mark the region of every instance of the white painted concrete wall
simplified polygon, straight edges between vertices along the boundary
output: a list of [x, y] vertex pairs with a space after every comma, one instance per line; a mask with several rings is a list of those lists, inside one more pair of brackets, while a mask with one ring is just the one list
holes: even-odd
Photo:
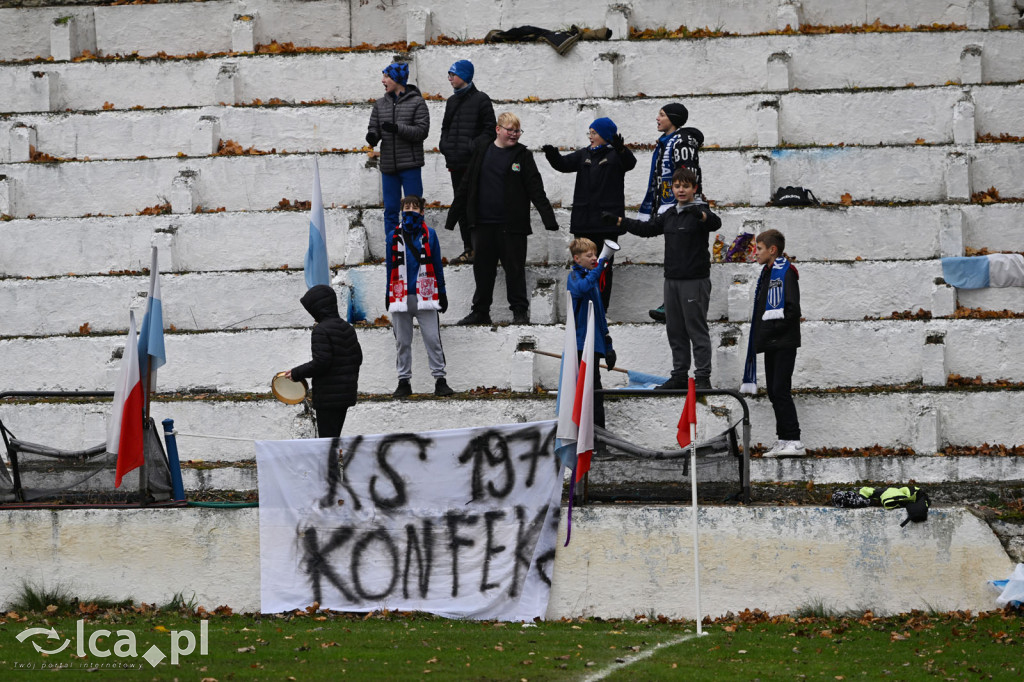
[[[764, 205], [777, 186], [808, 185], [822, 202], [837, 203], [848, 193], [854, 200], [942, 202], [968, 199], [971, 193], [997, 186], [1003, 197], [1024, 197], [1024, 179], [1011, 171], [1024, 163], [1024, 145], [992, 144], [972, 147], [968, 152], [952, 146], [844, 147], [773, 149], [768, 156], [753, 152], [708, 149], [700, 159], [708, 197], [722, 204]], [[130, 215], [174, 199], [173, 186], [181, 172], [195, 172], [191, 202], [171, 209], [189, 214], [195, 206], [232, 211], [269, 210], [282, 199], [309, 201], [312, 159], [306, 154], [255, 156], [145, 159], [128, 161], [0, 164], [0, 175], [6, 175], [14, 197], [8, 214], [17, 217], [67, 217], [87, 215]], [[343, 206], [380, 205], [380, 176], [374, 160], [361, 153], [322, 154], [319, 163], [325, 205]], [[440, 154], [428, 154], [422, 173], [425, 195], [448, 205], [452, 199], [451, 179]], [[574, 187], [574, 175], [555, 172], [543, 159], [537, 159], [550, 202], [570, 206]], [[626, 196], [643, 197], [648, 174], [637, 171], [626, 174]], [[771, 177], [759, 180], [751, 168], [769, 162]], [[952, 167], [962, 158], [970, 174], [961, 178]], [[115, 185], [120, 191], [113, 197], [104, 189]]]
[[[376, 44], [416, 38], [425, 29], [409, 19], [416, 10], [429, 9], [429, 37], [444, 35], [460, 39], [482, 39], [490, 29], [507, 29], [521, 24], [525, 15], [532, 24], [557, 30], [575, 24], [597, 28], [609, 23], [609, 3], [577, 1], [554, 6], [545, 2], [506, 0], [485, 13], [467, 0], [433, 1], [427, 9], [417, 1], [390, 0], [385, 3], [356, 3], [351, 0], [292, 2], [248, 0], [243, 2], [208, 2], [147, 6], [49, 7], [0, 10], [0, 21], [15, 28], [0, 43], [0, 60], [14, 60], [50, 56], [49, 27], [58, 16], [93, 14], [97, 46], [101, 54], [186, 54], [197, 51], [220, 52], [232, 50], [232, 18], [245, 13], [256, 18], [256, 43], [266, 43], [273, 39], [305, 46], [334, 47], [365, 43]], [[851, 5], [815, 0], [802, 2], [801, 23], [835, 25], [873, 23], [876, 19], [888, 25], [957, 24], [977, 29], [1006, 23], [1015, 24], [1020, 14], [1013, 12], [1012, 0], [998, 0], [980, 13], [968, 0], [940, 4], [923, 0], [895, 3], [878, 0]], [[629, 25], [641, 30], [651, 28], [703, 27], [734, 33], [757, 33], [781, 29], [777, 0], [707, 3], [658, 0], [633, 3], [627, 16]], [[613, 15], [611, 22], [617, 26], [622, 20]]]
[[[557, 546], [548, 618], [588, 616], [629, 618], [637, 614], [692, 618], [757, 608], [777, 615], [817, 604], [839, 611], [871, 609], [880, 616], [917, 609], [982, 611], [994, 608], [994, 594], [985, 581], [1006, 576], [1013, 564], [986, 523], [961, 508], [932, 508], [927, 522], [899, 528], [901, 513], [872, 509], [703, 507], [700, 512], [701, 614], [695, 609], [690, 509], [667, 506], [642, 508], [578, 507], [574, 512], [573, 542], [567, 547]], [[2, 512], [3, 570], [0, 574], [0, 604], [12, 603], [26, 575], [45, 588], [60, 585], [84, 599], [101, 595], [163, 604], [180, 592], [211, 610], [224, 603], [239, 612], [259, 611], [259, 559], [258, 510], [252, 508], [235, 510], [186, 509], [136, 510], [8, 511]], [[920, 566], [929, 566], [929, 579], [922, 580]]]
[[[801, 389], [904, 384], [921, 381], [924, 376], [942, 378], [951, 372], [987, 381], [1024, 382], [1024, 358], [1014, 352], [1024, 319], [968, 320], [939, 320], [927, 321], [806, 322], [802, 326], [803, 345], [798, 357], [793, 386]], [[272, 375], [309, 359], [308, 332], [302, 329], [168, 334], [166, 338], [167, 355], [176, 360], [160, 370], [159, 390], [173, 392], [209, 387], [221, 392], [263, 392]], [[105, 390], [114, 384], [120, 364], [118, 353], [124, 342], [124, 336], [74, 336], [0, 339], [0, 375], [11, 389], [33, 386], [35, 390]], [[557, 352], [565, 337], [559, 325], [533, 325], [527, 326], [451, 327], [444, 330], [449, 381], [463, 390], [480, 386], [510, 387], [520, 385], [520, 372], [513, 361], [520, 339], [531, 338], [539, 348]], [[621, 366], [667, 376], [672, 364], [663, 326], [623, 324], [612, 327]], [[360, 390], [365, 393], [390, 393], [394, 387], [394, 354], [391, 328], [363, 328], [358, 330], [365, 360], [360, 374]], [[712, 382], [738, 387], [745, 357], [746, 325], [737, 323], [711, 323], [711, 336], [714, 353]], [[557, 386], [557, 363], [536, 367], [533, 380], [549, 389]], [[935, 351], [925, 340], [934, 334], [945, 334], [943, 350]], [[414, 367], [426, 368], [422, 347], [414, 341]], [[616, 385], [625, 384], [625, 376], [609, 380]]]
[[[1012, 113], [1024, 106], [1024, 85], [1007, 85], [945, 86], [858, 91], [792, 92], [775, 95], [714, 95], [686, 98], [691, 124], [702, 130], [707, 148], [766, 146], [759, 136], [758, 113], [764, 101], [778, 103], [778, 144], [803, 145], [913, 145], [919, 139], [930, 144], [954, 143], [954, 109], [963, 96], [973, 98], [975, 109], [974, 126], [978, 135], [1010, 133], [1020, 128]], [[29, 126], [35, 131], [37, 150], [58, 158], [133, 159], [137, 157], [204, 156], [216, 150], [217, 139], [232, 140], [247, 149], [307, 152], [362, 149], [371, 104], [358, 103], [346, 105], [229, 107], [210, 106], [161, 109], [16, 114], [0, 120], [0, 135], [9, 138], [13, 126]], [[498, 103], [499, 110], [513, 108], [528, 125], [525, 142], [534, 147], [551, 144], [569, 149], [585, 144], [588, 125], [598, 116], [611, 116], [628, 143], [651, 144], [655, 138], [654, 117], [663, 99], [598, 99], [533, 102]], [[433, 129], [423, 145], [429, 150], [438, 147], [445, 102], [428, 101]], [[206, 135], [205, 146], [192, 142], [201, 120], [216, 119], [220, 135]], [[0, 162], [23, 161], [10, 156], [8, 144], [0, 144]], [[637, 174], [645, 175], [647, 164], [641, 163]], [[637, 156], [650, 156], [642, 149]]]
[[[753, 481], [815, 481], [823, 483], [853, 483], [860, 480], [914, 480], [929, 482], [972, 480], [1024, 480], [1024, 461], [1018, 457], [931, 457], [939, 448], [987, 443], [1024, 446], [1024, 396], [1019, 392], [988, 389], [976, 391], [933, 390], [912, 393], [890, 392], [799, 394], [795, 397], [804, 443], [811, 449], [867, 448], [874, 446], [915, 451], [917, 457], [834, 457], [797, 460], [751, 460]], [[253, 443], [228, 439], [288, 439], [312, 436], [311, 423], [301, 406], [286, 406], [269, 397], [269, 378], [255, 399], [245, 400], [230, 396], [197, 397], [179, 400], [155, 399], [151, 411], [158, 424], [170, 417], [179, 433], [178, 444], [182, 462], [253, 462]], [[345, 435], [481, 426], [499, 423], [521, 423], [551, 418], [554, 413], [554, 396], [535, 397], [397, 401], [363, 398], [348, 412]], [[110, 402], [82, 404], [0, 403], [0, 419], [19, 439], [72, 449], [103, 443]], [[682, 405], [681, 397], [611, 398], [606, 403], [609, 428], [640, 444], [657, 449], [674, 449], [676, 424]], [[715, 436], [743, 416], [735, 399], [723, 397], [698, 406], [698, 438], [702, 441]], [[770, 446], [776, 440], [772, 407], [764, 394], [746, 399], [750, 410], [752, 445]], [[415, 392], [431, 393], [431, 377], [417, 366], [412, 382]], [[625, 480], [643, 480], [656, 474], [633, 466]], [[594, 475], [617, 470], [611, 463], [602, 463]], [[537, 358], [537, 364], [558, 365], [555, 359]], [[13, 383], [4, 390], [21, 389], [34, 385]]]
[[[695, 40], [626, 41], [618, 43], [582, 42], [561, 58], [544, 44], [433, 46], [411, 52], [411, 80], [427, 93], [448, 95], [447, 70], [455, 59], [466, 58], [474, 62], [481, 89], [497, 100], [547, 99], [645, 96], [654, 97], [782, 91], [942, 85], [965, 82], [1016, 83], [1024, 63], [1021, 34], [1016, 31], [960, 31], [739, 37]], [[232, 104], [277, 98], [293, 103], [327, 100], [333, 102], [365, 101], [382, 93], [379, 74], [396, 53], [382, 51], [286, 55], [236, 55], [195, 60], [98, 61], [0, 65], [0, 87], [9, 94], [5, 111], [100, 110], [108, 101], [119, 108]], [[701, 65], [686, 79], [652, 79], [650, 65], [668, 60]], [[789, 54], [789, 87], [768, 87], [768, 59], [780, 51]], [[54, 98], [42, 98], [33, 88], [35, 72], [56, 75], [59, 84]], [[981, 78], [961, 65], [961, 52], [969, 45], [981, 46]], [[519, 64], [514, 77], [500, 78], [509, 62]], [[554, 69], [563, 77], [548, 78]]]

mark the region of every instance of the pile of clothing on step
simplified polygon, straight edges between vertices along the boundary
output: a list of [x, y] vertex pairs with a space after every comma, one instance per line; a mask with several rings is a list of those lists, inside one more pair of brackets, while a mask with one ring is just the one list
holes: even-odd
[[833, 506], [845, 508], [861, 508], [871, 506], [880, 506], [886, 509], [907, 509], [907, 518], [899, 525], [904, 526], [910, 522], [924, 522], [927, 518], [930, 500], [926, 492], [919, 487], [913, 484], [902, 486], [878, 487], [865, 486], [855, 490], [834, 490], [831, 499]]

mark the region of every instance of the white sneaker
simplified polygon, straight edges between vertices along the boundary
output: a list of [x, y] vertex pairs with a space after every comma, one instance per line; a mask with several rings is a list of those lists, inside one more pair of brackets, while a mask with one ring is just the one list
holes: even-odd
[[773, 458], [778, 456], [780, 452], [783, 448], [786, 443], [785, 441], [777, 441], [771, 448], [763, 453], [761, 457]]
[[806, 451], [801, 441], [797, 440], [798, 441], [779, 441], [782, 446], [774, 456], [802, 456], [806, 455]]

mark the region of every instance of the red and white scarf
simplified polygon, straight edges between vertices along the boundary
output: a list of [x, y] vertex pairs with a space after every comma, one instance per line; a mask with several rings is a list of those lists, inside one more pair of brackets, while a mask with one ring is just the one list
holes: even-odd
[[[419, 238], [421, 250], [418, 254], [413, 244], [406, 244], [402, 226], [397, 226], [393, 233], [391, 253], [391, 270], [388, 285], [388, 312], [408, 312], [407, 298], [408, 294], [406, 257], [410, 257], [419, 264], [416, 286], [417, 303], [418, 309], [431, 309], [440, 310], [439, 294], [429, 242], [429, 236], [426, 224], [422, 222], [422, 231]], [[416, 235], [408, 235], [414, 239]]]

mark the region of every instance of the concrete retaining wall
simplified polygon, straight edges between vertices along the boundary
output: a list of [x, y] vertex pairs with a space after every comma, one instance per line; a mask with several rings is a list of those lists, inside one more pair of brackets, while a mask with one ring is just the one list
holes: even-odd
[[[838, 204], [847, 193], [855, 201], [969, 202], [972, 193], [995, 186], [1004, 198], [1024, 197], [1024, 179], [1010, 171], [1024, 163], [1024, 145], [992, 144], [962, 148], [951, 146], [853, 147], [775, 149], [766, 154], [728, 150], [707, 150], [700, 159], [708, 197], [722, 204], [765, 205], [778, 186], [798, 185], [811, 187], [820, 201]], [[65, 217], [89, 215], [129, 215], [169, 202], [174, 213], [193, 213], [199, 206], [206, 210], [249, 211], [275, 208], [281, 199], [308, 201], [311, 194], [312, 159], [305, 154], [116, 161], [0, 164], [0, 175], [4, 175], [8, 216]], [[319, 164], [325, 205], [362, 206], [382, 204], [377, 160], [359, 152], [320, 155]], [[422, 175], [425, 194], [432, 201], [452, 203], [450, 175], [440, 154], [428, 154]], [[537, 160], [549, 201], [570, 206], [576, 176], [555, 172], [542, 158]], [[627, 197], [644, 197], [648, 174], [636, 171], [626, 174], [625, 189]], [[103, 191], [112, 185], [120, 189], [116, 196]]]
[[[653, 1], [625, 5], [577, 0], [555, 6], [545, 2], [504, 0], [485, 13], [467, 0], [443, 0], [424, 7], [417, 1], [391, 0], [379, 3], [356, 3], [351, 0], [336, 0], [313, 3], [249, 0], [245, 2], [218, 1], [160, 5], [0, 9], [0, 21], [14, 29], [0, 38], [0, 59], [12, 60], [51, 56], [61, 52], [60, 34], [51, 38], [54, 20], [70, 16], [92, 35], [88, 49], [101, 54], [181, 54], [252, 49], [253, 44], [293, 42], [297, 46], [341, 47], [365, 43], [376, 44], [404, 40], [421, 42], [442, 35], [463, 39], [482, 39], [490, 29], [507, 29], [520, 24], [524, 15], [535, 25], [557, 29], [573, 24], [592, 27], [612, 26], [615, 40], [624, 38], [626, 25], [642, 30], [685, 26], [740, 33], [761, 33], [799, 24], [837, 25], [879, 22], [890, 25], [957, 24], [973, 29], [1015, 23], [1019, 17], [1010, 0], [975, 2], [967, 0], [938, 4], [924, 0], [895, 3], [873, 0], [848, 6], [820, 0], [781, 5], [775, 0], [718, 3]], [[235, 18], [241, 14], [251, 18], [244, 25]]]
[[[1024, 65], [1024, 39], [1018, 31], [956, 31], [811, 35], [775, 35], [687, 40], [630, 41], [613, 43], [582, 42], [561, 58], [544, 44], [433, 46], [409, 53], [411, 79], [423, 92], [447, 95], [451, 90], [445, 74], [455, 59], [471, 59], [481, 77], [478, 85], [495, 100], [631, 97], [642, 93], [650, 98], [689, 95], [947, 85], [951, 83], [1016, 83]], [[366, 52], [295, 54], [283, 59], [272, 55], [238, 55], [189, 60], [118, 61], [0, 65], [0, 88], [10, 94], [3, 109], [12, 112], [99, 110], [108, 102], [121, 109], [251, 103], [276, 98], [289, 102], [353, 102], [381, 96], [380, 72], [395, 56], [395, 52]], [[701, 65], [683, 79], [652, 79], [650, 65], [667, 61]], [[517, 64], [515, 78], [499, 78], [508, 62]], [[555, 69], [561, 77], [549, 78]]]
[[[802, 326], [803, 342], [794, 377], [795, 388], [825, 388], [849, 386], [901, 385], [925, 380], [942, 385], [949, 373], [983, 377], [984, 381], [1024, 382], [1024, 359], [1015, 350], [1016, 334], [1022, 333], [1022, 319], [968, 320], [939, 320], [929, 321], [806, 322]], [[159, 391], [263, 392], [274, 373], [309, 359], [309, 332], [298, 328], [167, 335], [167, 355], [176, 359], [160, 371]], [[557, 386], [557, 363], [534, 367], [532, 353], [516, 352], [520, 342], [534, 342], [539, 349], [561, 349], [565, 334], [559, 325], [452, 327], [444, 331], [449, 380], [460, 388], [493, 387], [527, 390], [535, 383], [550, 388]], [[16, 338], [0, 340], [0, 375], [8, 377], [7, 382], [29, 384], [36, 390], [103, 390], [115, 384], [124, 337], [68, 337]], [[672, 365], [663, 325], [623, 325], [612, 327], [621, 366], [667, 375]], [[394, 352], [391, 328], [365, 328], [358, 330], [364, 357], [360, 378], [361, 392], [390, 393], [394, 388]], [[714, 354], [712, 381], [738, 387], [742, 373], [747, 332], [742, 323], [712, 323], [711, 336]], [[414, 368], [427, 368], [422, 345], [413, 340]], [[625, 383], [625, 375], [617, 374], [610, 382]]]
[[[0, 223], [0, 234], [6, 247], [0, 251], [0, 273], [10, 277], [47, 277], [141, 270], [149, 267], [150, 243], [160, 246], [160, 268], [162, 273], [250, 270], [275, 270], [284, 265], [300, 267], [308, 239], [308, 211], [295, 211], [43, 219], [17, 219]], [[769, 228], [781, 229], [787, 237], [787, 253], [803, 264], [818, 261], [906, 261], [963, 255], [963, 247], [1015, 252], [1024, 241], [1024, 203], [1003, 204], [829, 207], [825, 208], [721, 207], [722, 236], [729, 244], [741, 231], [756, 233]], [[355, 265], [384, 256], [383, 218], [380, 208], [325, 210], [329, 257], [332, 266]], [[540, 230], [540, 218], [533, 216], [538, 230], [529, 240], [528, 263], [535, 264], [567, 262], [569, 210], [555, 209], [562, 230], [554, 234]], [[623, 235], [618, 263], [662, 263], [663, 241]], [[458, 233], [437, 229], [443, 254], [450, 258], [462, 251]], [[448, 210], [427, 209], [427, 223], [441, 228]], [[46, 259], [28, 258], [25, 254], [48, 252]], [[55, 241], [68, 246], [55, 251], [48, 247]]]
[[[839, 611], [871, 609], [880, 615], [912, 610], [993, 610], [995, 594], [984, 581], [1008, 576], [1013, 564], [986, 524], [961, 508], [932, 509], [927, 522], [899, 528], [899, 514], [876, 509], [852, 510], [820, 508], [704, 508], [700, 510], [701, 615], [717, 616], [751, 607], [779, 614], [817, 605]], [[23, 579], [43, 588], [61, 586], [84, 599], [101, 595], [164, 604], [178, 592], [211, 610], [222, 603], [242, 613], [259, 610], [259, 543], [257, 510], [138, 510], [5, 511], [0, 513], [3, 557], [0, 579], [0, 603], [8, 604], [18, 596]], [[638, 615], [696, 618], [690, 509], [670, 506], [653, 508], [576, 508], [572, 543], [566, 548], [559, 542], [553, 572], [553, 586], [547, 617], [630, 617]], [[922, 581], [921, 566], [928, 566], [929, 579]]]
[[[930, 87], [743, 95], [715, 95], [686, 98], [690, 123], [703, 131], [707, 148], [792, 145], [885, 145], [973, 143], [976, 135], [1020, 132], [1011, 112], [1024, 108], [1024, 86], [1016, 84]], [[300, 152], [363, 148], [370, 103], [345, 105], [230, 107], [193, 107], [134, 111], [116, 110], [84, 113], [14, 114], [0, 120], [0, 140], [19, 134], [18, 125], [32, 129], [37, 150], [58, 158], [133, 159], [137, 157], [206, 156], [217, 149], [218, 140], [231, 140], [248, 149]], [[497, 103], [498, 110], [513, 109], [525, 122], [527, 145], [539, 148], [543, 143], [572, 149], [585, 143], [588, 125], [599, 116], [611, 117], [628, 143], [651, 143], [655, 138], [654, 117], [663, 99], [600, 99]], [[433, 126], [423, 146], [429, 150], [438, 146], [445, 102], [428, 101]], [[9, 155], [10, 144], [0, 144], [0, 162], [25, 161]], [[971, 102], [973, 116], [956, 108], [963, 101]], [[953, 129], [964, 124], [970, 132], [966, 141]], [[641, 162], [639, 174], [645, 174], [647, 165]], [[480, 89], [488, 87], [481, 77]]]

